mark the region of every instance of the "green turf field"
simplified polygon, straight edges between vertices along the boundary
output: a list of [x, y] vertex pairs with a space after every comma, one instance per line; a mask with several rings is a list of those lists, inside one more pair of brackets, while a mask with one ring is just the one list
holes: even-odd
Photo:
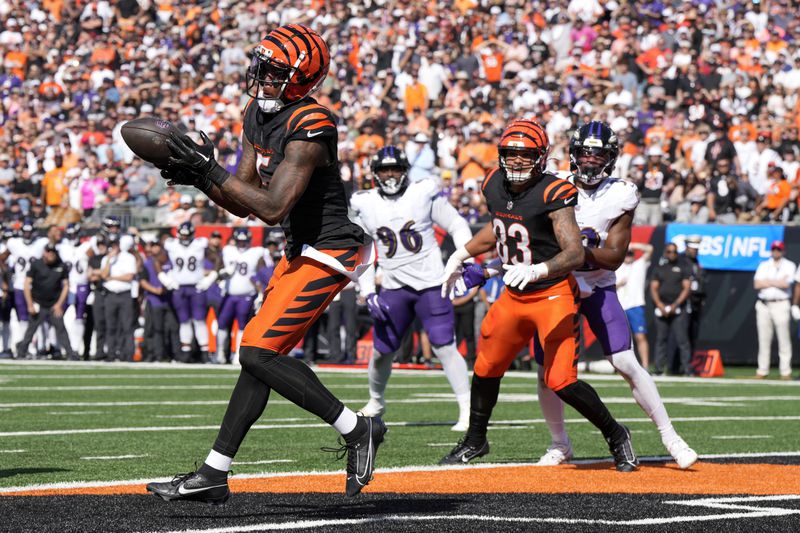
[[[133, 480], [167, 476], [191, 470], [195, 461], [202, 462], [212, 443], [238, 372], [233, 368], [166, 365], [70, 364], [66, 363], [26, 364], [12, 361], [0, 363], [0, 487], [72, 481]], [[751, 381], [752, 369], [728, 369], [729, 378], [702, 382], [668, 378], [657, 382], [678, 431], [701, 455], [762, 452], [797, 452], [800, 448], [800, 382]], [[387, 390], [389, 435], [378, 456], [378, 468], [435, 464], [460, 437], [449, 430], [458, 410], [443, 373], [430, 371], [408, 372], [394, 373]], [[335, 445], [336, 433], [319, 420], [273, 393], [265, 414], [245, 440], [233, 466], [236, 474], [284, 471], [341, 470], [345, 466], [319, 447]], [[531, 373], [511, 373], [504, 379], [489, 435], [493, 452], [483, 460], [494, 462], [529, 462], [538, 458], [550, 440], [536, 402], [535, 381]], [[615, 414], [633, 430], [634, 445], [640, 456], [665, 455], [657, 430], [633, 401], [628, 385], [619, 376], [586, 376]], [[351, 372], [320, 371], [321, 380], [352, 408], [359, 409], [367, 401], [367, 371]], [[568, 426], [577, 458], [605, 457], [609, 453], [599, 433], [567, 407]]]

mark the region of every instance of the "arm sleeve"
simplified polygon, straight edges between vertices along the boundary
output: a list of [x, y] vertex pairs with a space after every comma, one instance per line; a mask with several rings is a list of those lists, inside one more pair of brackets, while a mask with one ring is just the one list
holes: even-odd
[[567, 207], [574, 207], [577, 203], [578, 192], [576, 187], [572, 184], [564, 180], [558, 179], [548, 185], [544, 191], [544, 203], [546, 212], [552, 212]]
[[761, 280], [765, 279], [765, 270], [763, 267], [765, 263], [761, 263], [757, 268], [757, 269], [754, 275], [754, 280]]
[[358, 279], [358, 284], [359, 294], [366, 297], [368, 295], [376, 292], [375, 281], [375, 276], [376, 270], [373, 263]]
[[433, 200], [431, 216], [433, 221], [448, 232], [452, 236], [456, 249], [464, 246], [473, 236], [469, 224], [444, 197], [439, 196]]

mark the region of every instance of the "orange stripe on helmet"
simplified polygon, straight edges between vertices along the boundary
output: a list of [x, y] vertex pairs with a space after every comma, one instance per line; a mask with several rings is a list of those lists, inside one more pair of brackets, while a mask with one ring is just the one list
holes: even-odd
[[538, 123], [530, 120], [514, 120], [506, 129], [503, 133], [499, 145], [502, 148], [533, 149], [545, 150], [549, 148], [549, 140], [545, 131]]

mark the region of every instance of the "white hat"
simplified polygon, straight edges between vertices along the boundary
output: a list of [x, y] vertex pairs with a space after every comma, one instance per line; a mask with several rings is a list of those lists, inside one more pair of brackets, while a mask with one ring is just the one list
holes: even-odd
[[140, 109], [141, 114], [142, 113], [152, 113], [154, 110], [153, 106], [149, 104], [143, 104]]
[[632, 159], [631, 164], [631, 165], [635, 166], [640, 165], [646, 165], [646, 161], [642, 156], [638, 155]]
[[649, 147], [646, 154], [648, 156], [662, 156], [664, 155], [663, 151], [659, 145], [654, 145], [650, 147]]
[[426, 134], [422, 132], [418, 132], [414, 137], [413, 140], [414, 142], [423, 144], [429, 142], [429, 138]]
[[180, 204], [192, 204], [193, 202], [192, 198], [189, 194], [185, 194], [180, 197]]

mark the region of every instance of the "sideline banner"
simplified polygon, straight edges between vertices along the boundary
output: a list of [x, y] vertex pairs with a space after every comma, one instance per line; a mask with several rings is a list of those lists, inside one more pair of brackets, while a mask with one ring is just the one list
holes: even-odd
[[700, 264], [704, 269], [719, 270], [755, 271], [760, 262], [770, 257], [770, 246], [773, 241], [784, 240], [784, 227], [777, 225], [711, 225], [669, 224], [666, 229], [666, 243], [673, 242], [678, 246], [679, 253], [685, 250], [685, 240], [688, 236], [697, 235], [702, 237], [699, 255]]

